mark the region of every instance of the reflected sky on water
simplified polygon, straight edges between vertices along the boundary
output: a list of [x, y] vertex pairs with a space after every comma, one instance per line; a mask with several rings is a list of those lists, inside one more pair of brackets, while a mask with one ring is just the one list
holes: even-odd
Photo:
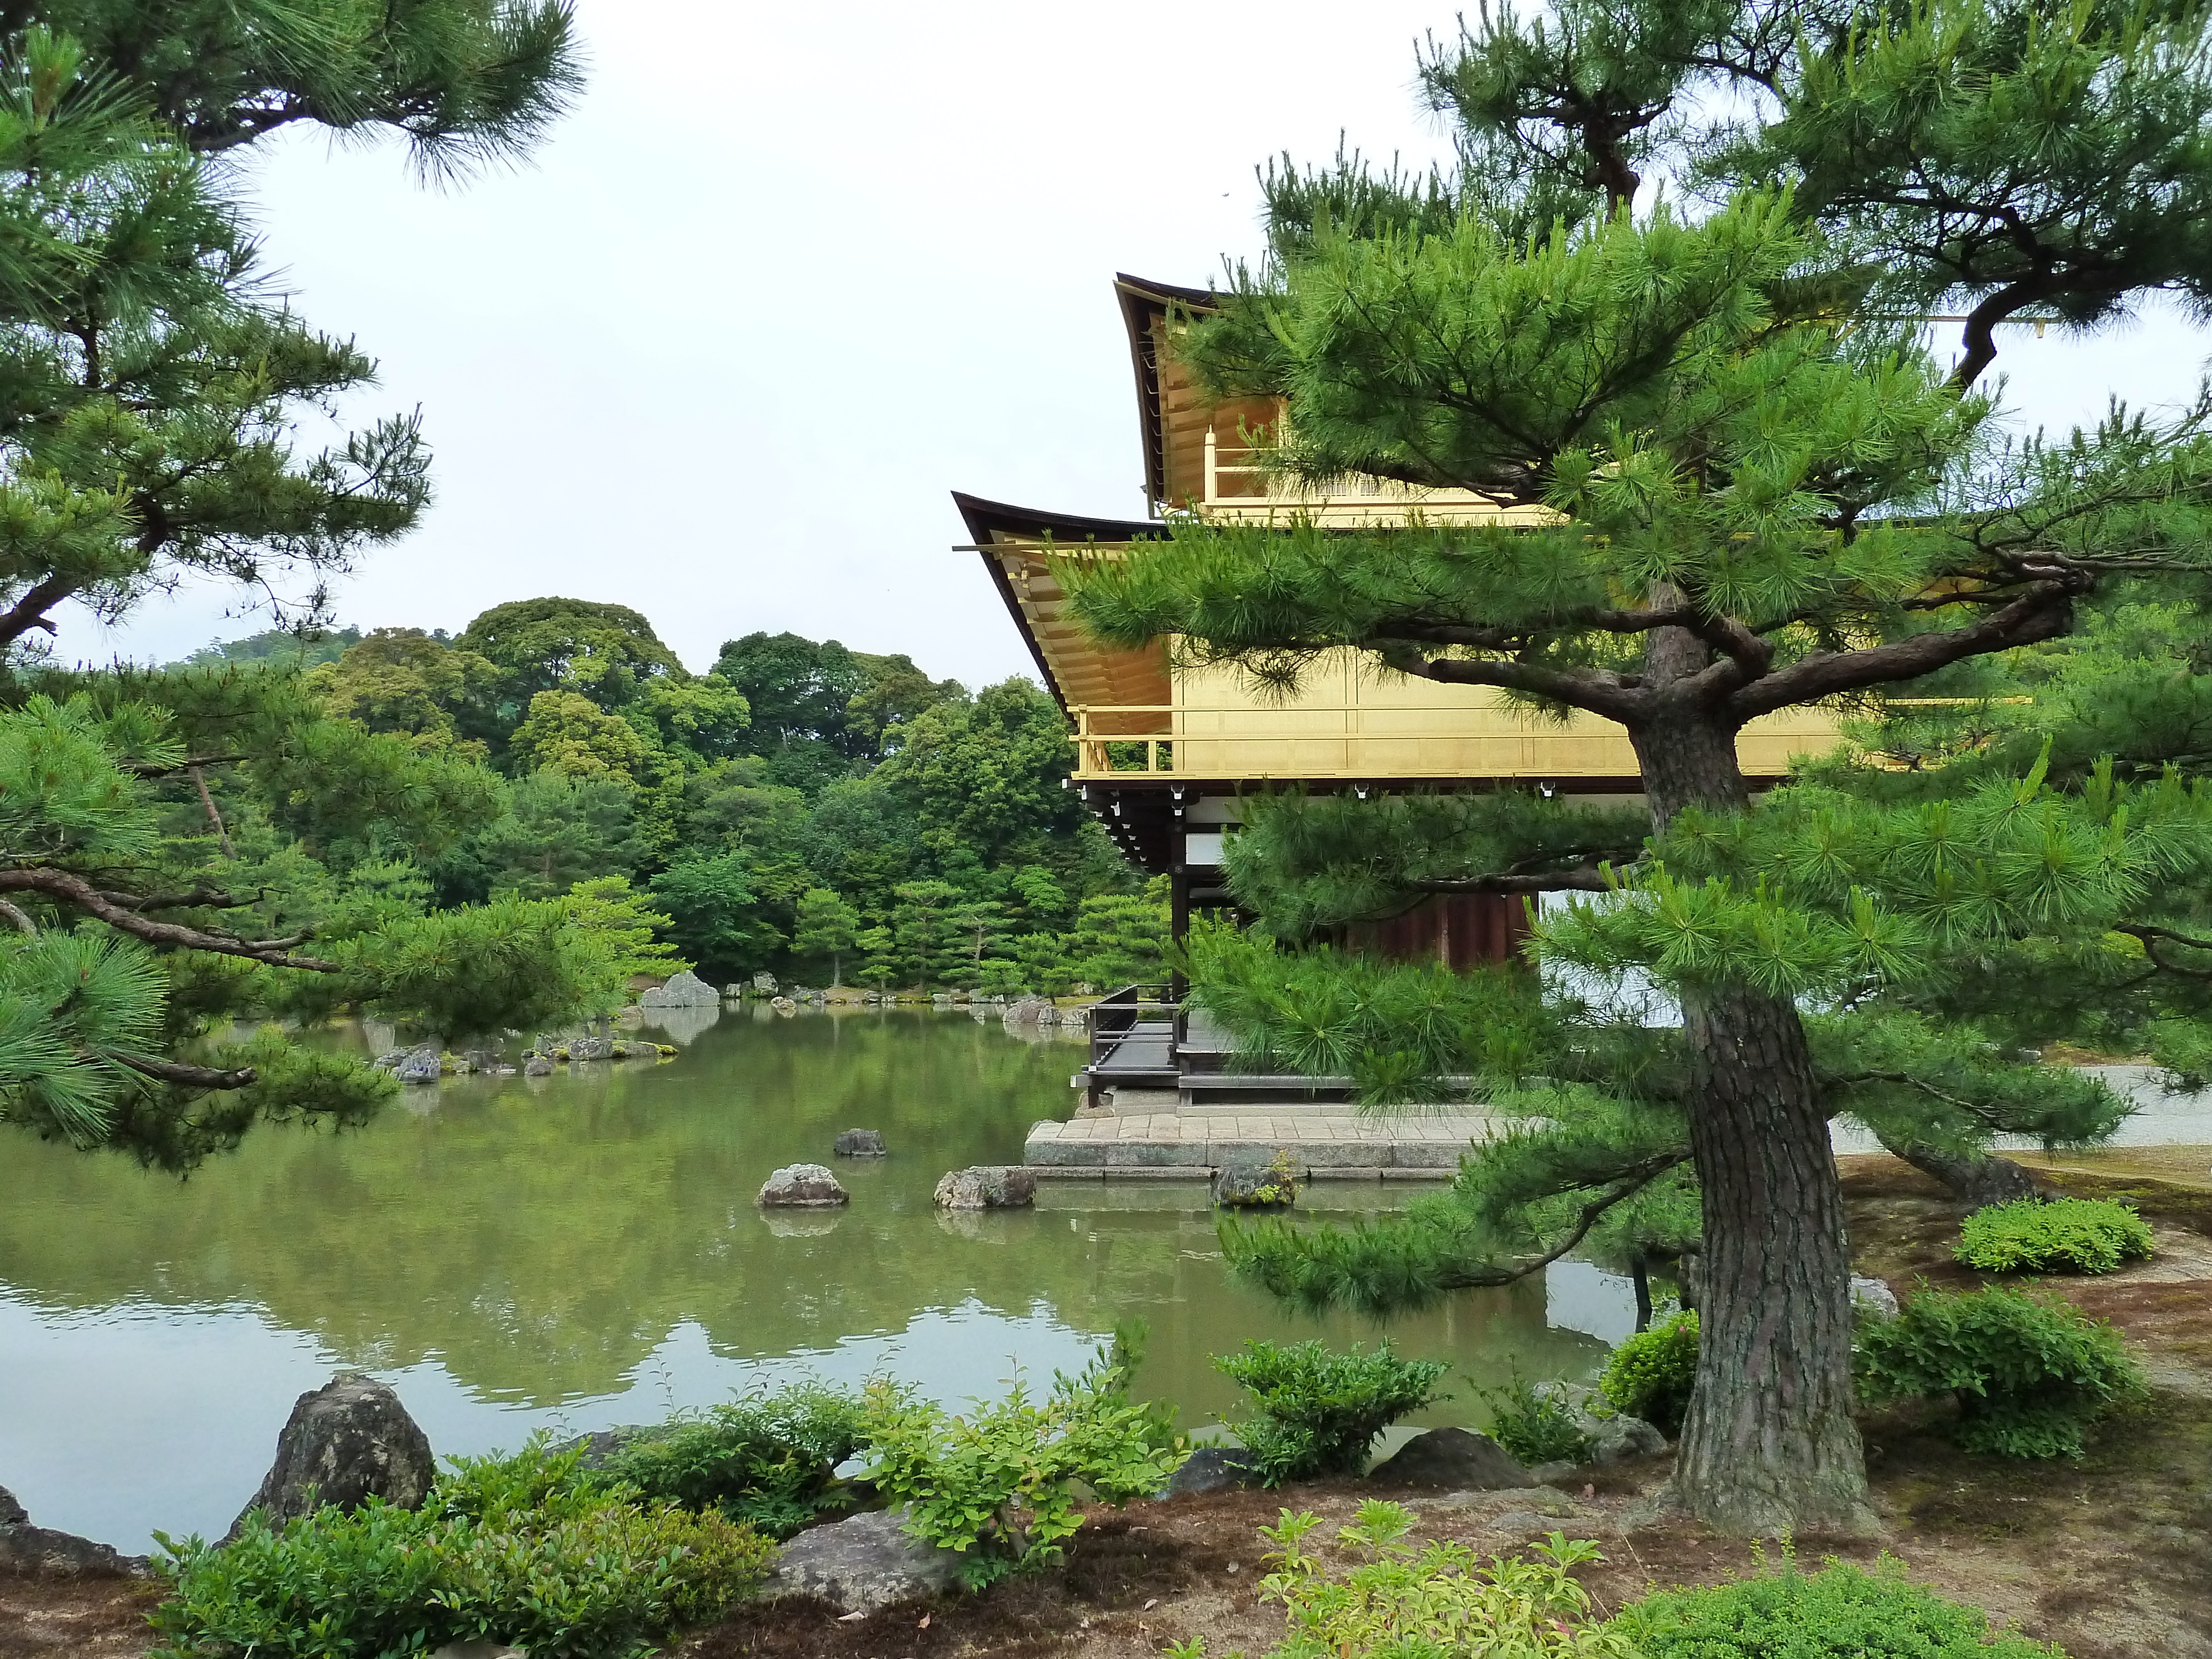
[[[1081, 1048], [951, 1013], [878, 1012], [783, 1018], [734, 1011], [696, 1034], [676, 1061], [596, 1063], [546, 1079], [465, 1078], [415, 1090], [367, 1129], [341, 1136], [270, 1127], [185, 1182], [12, 1135], [0, 1139], [0, 1477], [40, 1522], [143, 1550], [152, 1531], [220, 1533], [253, 1492], [293, 1400], [343, 1364], [371, 1370], [395, 1386], [441, 1454], [511, 1448], [539, 1427], [563, 1434], [658, 1418], [796, 1375], [850, 1382], [888, 1372], [951, 1401], [999, 1392], [1018, 1369], [1042, 1383], [1130, 1316], [1152, 1328], [1141, 1387], [1202, 1424], [1233, 1408], [1237, 1393], [1210, 1361], [1252, 1336], [1372, 1340], [1363, 1322], [1290, 1316], [1226, 1279], [1201, 1184], [1047, 1182], [1035, 1212], [941, 1216], [930, 1195], [945, 1170], [1016, 1158], [1030, 1122], [1066, 1114]], [[1589, 1376], [1633, 1320], [1624, 1282], [1569, 1261], [1522, 1286], [1464, 1294], [1389, 1328], [1402, 1352], [1454, 1359], [1461, 1404], [1438, 1407], [1434, 1420], [1481, 1420], [1470, 1391], [1507, 1376]], [[836, 1162], [854, 1202], [836, 1213], [763, 1214], [752, 1197], [771, 1168], [796, 1160]], [[1333, 1212], [1404, 1200], [1405, 1188], [1337, 1182], [1308, 1194]], [[830, 1159], [833, 1135], [854, 1126], [882, 1129], [892, 1156], [872, 1162]]]

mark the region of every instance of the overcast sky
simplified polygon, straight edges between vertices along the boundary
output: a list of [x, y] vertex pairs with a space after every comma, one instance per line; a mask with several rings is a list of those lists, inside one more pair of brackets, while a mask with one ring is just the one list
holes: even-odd
[[[1254, 165], [1274, 152], [1325, 160], [1342, 131], [1370, 153], [1425, 163], [1447, 146], [1411, 95], [1414, 38], [1453, 26], [1449, 1], [1143, 9], [975, 0], [927, 8], [864, 0], [797, 7], [687, 0], [579, 0], [591, 84], [532, 165], [440, 192], [416, 184], [397, 145], [340, 149], [304, 132], [260, 148], [247, 166], [269, 264], [313, 324], [356, 337], [383, 368], [359, 415], [421, 406], [436, 452], [436, 500], [417, 532], [341, 584], [336, 611], [346, 623], [457, 629], [492, 604], [550, 593], [633, 605], [695, 670], [726, 640], [758, 629], [832, 637], [979, 684], [1031, 666], [963, 532], [949, 490], [1077, 513], [1140, 517], [1142, 478], [1129, 359], [1109, 283], [1116, 270], [1198, 285], [1255, 246]], [[2012, 331], [2001, 362], [2025, 418], [2062, 424], [2100, 410], [2109, 392], [2170, 402], [2192, 389], [2208, 342], [2172, 319], [2154, 319], [2085, 345]], [[150, 602], [120, 630], [64, 612], [64, 657], [165, 659], [264, 625], [211, 585]]]

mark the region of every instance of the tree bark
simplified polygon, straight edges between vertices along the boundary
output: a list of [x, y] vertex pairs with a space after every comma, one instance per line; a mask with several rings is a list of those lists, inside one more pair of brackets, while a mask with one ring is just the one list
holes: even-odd
[[1881, 1136], [1882, 1144], [1888, 1152], [1937, 1181], [1956, 1197], [1976, 1208], [2026, 1199], [2040, 1199], [2047, 1195], [2026, 1168], [2009, 1159], [1982, 1152], [1953, 1153], [1915, 1139]]
[[[1693, 1072], [1690, 1137], [1702, 1193], [1699, 1368], [1678, 1453], [1673, 1496], [1691, 1515], [1723, 1531], [1765, 1537], [1800, 1531], [1866, 1533], [1878, 1525], [1868, 1501], [1863, 1446], [1851, 1416], [1850, 1261], [1842, 1196], [1807, 1036], [1789, 1000], [1725, 985], [1683, 995], [1684, 1032]], [[1735, 749], [1735, 723], [1717, 708], [1663, 696], [1650, 719], [1631, 727], [1656, 829], [1691, 806], [1735, 811], [1749, 803]], [[1686, 678], [1710, 660], [1707, 648], [1680, 629], [1656, 631], [1646, 659], [1661, 684]]]

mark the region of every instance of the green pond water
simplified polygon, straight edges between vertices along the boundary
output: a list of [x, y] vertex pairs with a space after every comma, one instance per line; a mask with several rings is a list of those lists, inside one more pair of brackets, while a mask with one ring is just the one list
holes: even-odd
[[[566, 1434], [659, 1418], [787, 1377], [896, 1375], [949, 1401], [998, 1394], [1018, 1369], [1042, 1383], [1131, 1316], [1152, 1327], [1142, 1387], [1202, 1425], [1233, 1408], [1237, 1394], [1209, 1360], [1253, 1336], [1372, 1339], [1358, 1321], [1301, 1319], [1227, 1280], [1201, 1184], [1044, 1182], [1035, 1212], [941, 1215], [930, 1195], [947, 1169], [1017, 1160], [1029, 1124], [1066, 1113], [1079, 1045], [1018, 1036], [963, 1013], [860, 1012], [777, 1018], [764, 1009], [697, 1016], [677, 1060], [588, 1065], [547, 1079], [463, 1078], [412, 1090], [367, 1130], [343, 1135], [266, 1128], [185, 1182], [11, 1134], [0, 1138], [0, 1477], [40, 1522], [143, 1551], [153, 1531], [220, 1533], [255, 1489], [293, 1400], [341, 1365], [369, 1369], [392, 1384], [442, 1454], [515, 1446], [539, 1427]], [[1589, 1376], [1633, 1321], [1626, 1285], [1583, 1263], [1505, 1291], [1468, 1293], [1389, 1331], [1404, 1352], [1454, 1359], [1462, 1404], [1440, 1407], [1431, 1421], [1483, 1420], [1470, 1391], [1507, 1376]], [[878, 1127], [892, 1154], [879, 1162], [836, 1161], [853, 1201], [839, 1212], [761, 1212], [752, 1199], [771, 1168], [827, 1157], [836, 1131]], [[1307, 1208], [1333, 1213], [1403, 1199], [1407, 1188], [1346, 1182], [1313, 1189]]]

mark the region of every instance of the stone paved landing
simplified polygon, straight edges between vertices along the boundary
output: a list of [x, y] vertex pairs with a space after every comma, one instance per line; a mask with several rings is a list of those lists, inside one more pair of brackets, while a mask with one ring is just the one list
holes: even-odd
[[1200, 1115], [1155, 1113], [1036, 1123], [1026, 1139], [1024, 1162], [1044, 1174], [1058, 1168], [1086, 1173], [1185, 1169], [1194, 1174], [1234, 1161], [1267, 1160], [1282, 1149], [1307, 1172], [1419, 1170], [1442, 1178], [1455, 1171], [1461, 1152], [1472, 1139], [1489, 1138], [1504, 1127], [1505, 1119], [1468, 1114], [1370, 1116], [1217, 1111]]

